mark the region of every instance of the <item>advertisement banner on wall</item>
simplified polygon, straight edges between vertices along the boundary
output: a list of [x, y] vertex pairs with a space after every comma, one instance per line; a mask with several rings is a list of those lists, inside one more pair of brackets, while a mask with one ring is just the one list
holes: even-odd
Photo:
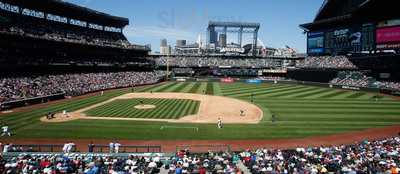
[[380, 28], [376, 30], [376, 37], [377, 49], [399, 49], [400, 47], [400, 26], [395, 26], [397, 27]]
[[377, 29], [376, 34], [376, 41], [378, 44], [381, 43], [396, 42], [400, 42], [400, 26], [396, 27], [384, 28]]
[[233, 83], [234, 81], [234, 79], [232, 78], [221, 78], [220, 81], [224, 83]]
[[262, 83], [262, 81], [258, 79], [249, 79], [245, 81], [247, 82], [246, 83], [258, 84]]

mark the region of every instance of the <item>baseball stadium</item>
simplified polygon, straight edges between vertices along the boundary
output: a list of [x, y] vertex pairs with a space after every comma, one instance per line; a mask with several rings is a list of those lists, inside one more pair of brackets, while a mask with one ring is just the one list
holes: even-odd
[[245, 173], [266, 174], [287, 173], [302, 174], [339, 173], [348, 174], [400, 173], [400, 155], [400, 16], [394, 2], [373, 0], [324, 0], [313, 21], [298, 25], [298, 30], [306, 35], [306, 53], [298, 53], [293, 47], [275, 48], [264, 46], [258, 35], [263, 23], [209, 20], [205, 29], [206, 41], [190, 44], [185, 40], [176, 40], [176, 46], [172, 47], [161, 37], [160, 52], [154, 52], [150, 45], [135, 44], [128, 40], [123, 31], [131, 23], [128, 18], [115, 16], [66, 1], [56, 0], [27, 1], [21, 0], [0, 0], [0, 120], [2, 133], [0, 139], [0, 173], [47, 174], [70, 173], [84, 174], [189, 173], [200, 174], [213, 173]]

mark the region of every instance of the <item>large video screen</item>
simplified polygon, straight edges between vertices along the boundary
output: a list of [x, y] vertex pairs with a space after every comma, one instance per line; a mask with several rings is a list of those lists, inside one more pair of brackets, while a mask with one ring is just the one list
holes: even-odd
[[308, 39], [307, 43], [308, 47], [308, 52], [311, 53], [322, 53], [324, 49], [324, 33], [322, 32], [316, 32], [312, 33], [309, 33], [308, 35]]
[[376, 32], [376, 43], [380, 44], [381, 43], [393, 43], [400, 42], [400, 26], [396, 26], [398, 27], [383, 28], [377, 29]]
[[309, 38], [308, 41], [308, 47], [311, 48], [322, 48], [323, 46], [324, 38], [322, 37], [317, 37], [315, 38]]

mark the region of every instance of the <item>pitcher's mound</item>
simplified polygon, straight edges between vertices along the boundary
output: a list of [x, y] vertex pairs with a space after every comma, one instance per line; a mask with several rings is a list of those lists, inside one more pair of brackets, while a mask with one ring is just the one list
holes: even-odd
[[137, 105], [133, 107], [136, 109], [152, 109], [156, 107], [155, 105]]

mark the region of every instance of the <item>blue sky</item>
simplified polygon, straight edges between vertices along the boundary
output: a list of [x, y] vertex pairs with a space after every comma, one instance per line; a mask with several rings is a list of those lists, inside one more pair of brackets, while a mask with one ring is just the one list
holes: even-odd
[[[152, 44], [152, 51], [158, 51], [161, 39], [165, 37], [170, 45], [175, 45], [176, 39], [186, 39], [190, 43], [194, 43], [200, 34], [205, 39], [206, 28], [209, 20], [226, 21], [259, 22], [261, 26], [259, 33], [259, 38], [266, 46], [278, 48], [288, 45], [296, 49], [300, 52], [305, 52], [306, 46], [306, 37], [298, 26], [300, 24], [312, 21], [321, 5], [323, 0], [65, 0], [73, 3], [114, 15], [126, 17], [130, 19], [130, 25], [125, 28], [124, 32], [130, 42], [141, 44]], [[247, 36], [244, 40], [250, 40]]]

